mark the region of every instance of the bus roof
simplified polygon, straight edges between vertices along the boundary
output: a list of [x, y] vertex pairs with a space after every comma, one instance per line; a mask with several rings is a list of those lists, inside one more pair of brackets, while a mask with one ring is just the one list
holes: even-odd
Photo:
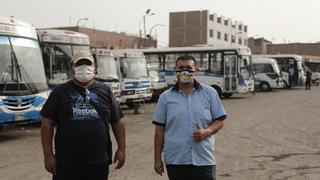
[[144, 55], [142, 49], [119, 49], [115, 50], [111, 50], [111, 53], [115, 56], [133, 57], [144, 57]]
[[178, 53], [182, 51], [185, 52], [202, 52], [220, 50], [236, 50], [239, 54], [244, 55], [251, 55], [251, 51], [250, 48], [244, 46], [234, 47], [213, 46], [212, 46], [196, 46], [192, 47], [177, 47], [161, 48], [157, 48], [143, 49], [143, 52], [147, 54], [156, 53], [166, 52], [169, 53]]
[[0, 16], [0, 35], [4, 35], [15, 36], [25, 37], [35, 39], [37, 40], [37, 37], [36, 32], [34, 26], [30, 24], [20, 20], [16, 19], [13, 17], [4, 17]]
[[279, 58], [281, 57], [290, 58], [290, 57], [295, 59], [303, 61], [302, 60], [302, 56], [295, 54], [258, 54], [260, 55], [255, 55], [253, 56], [260, 57], [268, 57], [275, 58], [279, 57]]
[[41, 42], [56, 43], [76, 44], [84, 45], [88, 45], [90, 44], [89, 39], [89, 37], [85, 34], [73, 31], [56, 29], [36, 29], [37, 33]]
[[266, 63], [277, 63], [277, 61], [276, 60], [271, 58], [261, 57], [253, 56], [252, 58], [252, 62], [253, 64]]

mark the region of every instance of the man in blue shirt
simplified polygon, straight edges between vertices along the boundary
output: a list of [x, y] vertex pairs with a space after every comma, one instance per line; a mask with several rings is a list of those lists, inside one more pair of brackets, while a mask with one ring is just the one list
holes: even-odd
[[211, 137], [218, 132], [223, 126], [223, 121], [226, 117], [226, 114], [217, 92], [211, 87], [197, 82], [194, 78], [196, 71], [196, 60], [191, 56], [185, 55], [177, 58], [176, 63], [176, 72], [178, 80], [175, 86], [162, 93], [159, 99], [153, 123], [157, 126], [155, 128], [154, 149], [154, 171], [160, 175], [164, 172], [164, 165], [161, 156], [164, 151], [164, 159], [169, 179], [172, 180], [215, 180], [215, 166], [216, 164], [214, 156], [214, 139]]

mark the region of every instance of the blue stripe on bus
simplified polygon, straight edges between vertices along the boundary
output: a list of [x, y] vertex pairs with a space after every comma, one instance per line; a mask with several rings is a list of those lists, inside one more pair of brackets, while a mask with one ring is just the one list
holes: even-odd
[[126, 86], [125, 89], [136, 89], [147, 88], [151, 87], [148, 85], [144, 85], [146, 86]]
[[141, 84], [142, 83], [150, 83], [150, 81], [135, 81], [133, 82], [125, 82], [125, 84], [130, 84], [137, 83]]
[[[198, 73], [197, 71], [197, 76], [203, 76], [218, 77], [223, 77], [223, 76], [222, 74], [212, 73], [214, 72], [203, 71], [199, 71]], [[163, 71], [165, 72], [165, 76], [174, 76], [176, 75], [175, 71]]]

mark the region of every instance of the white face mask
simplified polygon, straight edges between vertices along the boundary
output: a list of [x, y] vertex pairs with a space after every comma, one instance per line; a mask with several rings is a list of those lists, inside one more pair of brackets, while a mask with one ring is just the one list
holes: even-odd
[[78, 66], [74, 68], [75, 72], [75, 76], [74, 76], [76, 80], [78, 80], [80, 82], [85, 83], [93, 79], [94, 77], [94, 67], [86, 65], [82, 65]]

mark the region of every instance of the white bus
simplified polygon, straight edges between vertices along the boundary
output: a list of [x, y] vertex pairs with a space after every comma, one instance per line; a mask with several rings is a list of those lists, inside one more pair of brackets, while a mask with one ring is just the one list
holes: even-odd
[[254, 74], [255, 85], [255, 89], [259, 89], [262, 91], [271, 91], [272, 89], [279, 88], [284, 88], [284, 84], [280, 70], [276, 60], [270, 58], [252, 57], [253, 68]]
[[81, 51], [91, 52], [90, 49], [89, 37], [87, 35], [80, 33], [71, 31], [55, 29], [37, 29], [37, 32], [39, 39], [42, 52], [46, 75], [48, 82], [49, 87], [52, 88], [63, 83], [68, 81], [72, 78], [69, 72], [70, 65], [70, 61], [73, 55], [78, 52]]
[[121, 100], [121, 90], [120, 83], [121, 79], [120, 79], [118, 67], [114, 58], [110, 51], [111, 50], [103, 49], [94, 49], [94, 56], [96, 60], [97, 72], [95, 79], [102, 82], [106, 83], [111, 89], [115, 98], [119, 104]]
[[175, 67], [175, 62], [178, 56], [186, 54], [191, 55], [196, 59], [198, 68], [200, 69], [196, 77], [198, 81], [211, 86], [216, 89], [220, 96], [227, 98], [231, 96], [235, 93], [249, 93], [254, 91], [254, 83], [252, 71], [251, 52], [249, 48], [245, 47], [238, 47], [232, 48], [228, 47], [224, 48], [218, 47], [207, 46], [203, 47], [184, 47], [153, 49], [145, 49], [144, 52], [148, 62], [158, 62], [160, 73], [164, 75], [169, 86], [173, 86], [176, 82]]
[[151, 85], [152, 95], [152, 99], [155, 100], [159, 97], [161, 93], [165, 91], [167, 88], [167, 84], [164, 76], [160, 74], [158, 66], [158, 62], [157, 64], [154, 64], [147, 62], [147, 66], [150, 79]]
[[140, 103], [151, 99], [152, 95], [150, 80], [147, 69], [146, 61], [145, 57], [142, 52], [135, 50], [129, 50], [123, 49], [125, 50], [112, 50], [111, 52], [115, 57], [119, 64], [122, 78], [121, 87], [121, 103], [125, 103], [130, 107], [135, 107]]
[[0, 71], [0, 129], [4, 123], [31, 122], [40, 121], [41, 117], [39, 113], [49, 94], [48, 86], [46, 81], [41, 53], [35, 29], [32, 25], [21, 21], [11, 17], [0, 17], [0, 64], [1, 62]]
[[311, 79], [313, 84], [318, 86], [320, 83], [320, 61], [310, 60], [306, 60], [305, 62], [305, 66], [311, 70], [312, 74], [312, 75]]
[[[296, 86], [304, 86], [306, 78], [304, 69], [303, 68], [303, 60], [302, 56], [297, 55], [293, 54], [269, 54], [267, 55], [255, 55], [255, 57], [262, 57], [271, 58], [276, 60], [282, 73], [284, 82], [286, 87], [289, 88]], [[291, 66], [293, 69], [293, 73], [292, 80], [289, 76], [289, 70]]]

